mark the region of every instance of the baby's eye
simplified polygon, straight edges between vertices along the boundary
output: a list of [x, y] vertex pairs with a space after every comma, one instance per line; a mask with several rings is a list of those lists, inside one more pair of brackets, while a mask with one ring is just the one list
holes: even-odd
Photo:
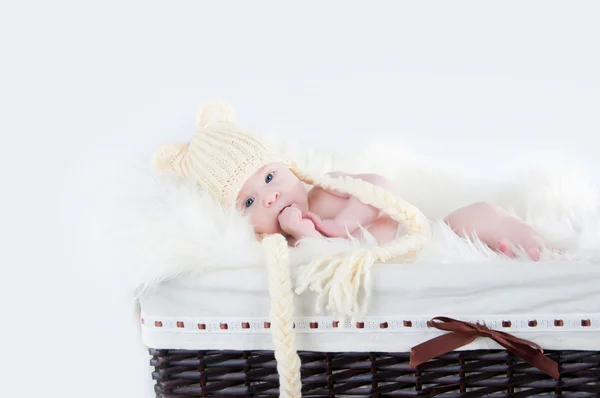
[[265, 180], [265, 181], [267, 184], [271, 182], [274, 177], [274, 174], [272, 173], [270, 173], [266, 175]]
[[245, 203], [245, 207], [248, 208], [254, 203], [254, 198], [248, 198]]

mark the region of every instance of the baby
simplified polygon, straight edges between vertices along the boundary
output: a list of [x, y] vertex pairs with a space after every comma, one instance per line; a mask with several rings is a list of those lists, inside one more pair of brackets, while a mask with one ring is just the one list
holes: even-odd
[[[395, 241], [403, 226], [380, 210], [355, 197], [376, 186], [380, 192], [373, 194], [378, 198], [384, 194], [388, 204], [387, 192], [393, 191], [390, 182], [381, 176], [373, 174], [363, 174], [351, 175], [340, 172], [330, 173], [328, 177], [349, 177], [369, 184], [360, 183], [359, 192], [351, 191], [352, 195], [325, 188], [310, 176], [305, 174], [294, 162], [270, 151], [264, 143], [237, 122], [233, 110], [229, 105], [221, 103], [211, 103], [202, 107], [198, 115], [198, 124], [200, 131], [184, 144], [166, 144], [161, 146], [154, 158], [154, 168], [160, 171], [175, 171], [179, 177], [195, 180], [200, 189], [209, 194], [225, 209], [237, 209], [248, 216], [257, 234], [283, 234], [292, 246], [304, 238], [361, 236], [364, 228], [380, 243]], [[491, 248], [508, 256], [515, 256], [515, 248], [524, 248], [532, 259], [538, 259], [544, 242], [541, 236], [525, 223], [499, 207], [486, 203], [477, 203], [454, 211], [445, 218], [446, 223], [460, 236], [466, 238], [476, 236]], [[409, 246], [398, 246], [394, 249], [405, 252], [412, 250]], [[403, 212], [402, 205], [395, 205], [395, 210]], [[314, 186], [308, 192], [303, 183]], [[414, 249], [419, 245], [413, 241]]]
[[[256, 232], [265, 234], [280, 233], [287, 237], [292, 246], [303, 238], [326, 237], [345, 237], [349, 234], [358, 238], [362, 234], [361, 225], [381, 244], [396, 239], [399, 223], [372, 206], [364, 204], [352, 196], [319, 187], [315, 187], [307, 191], [302, 183], [284, 163], [270, 163], [260, 169], [246, 180], [237, 196], [236, 208], [248, 215]], [[514, 256], [516, 247], [523, 248], [532, 259], [537, 260], [540, 255], [540, 251], [545, 244], [541, 236], [523, 221], [501, 208], [489, 203], [479, 202], [454, 211], [445, 218], [445, 222], [459, 235], [465, 238], [477, 236], [480, 240], [492, 249], [508, 256]], [[386, 178], [375, 174], [348, 174], [340, 172], [329, 173], [330, 177], [347, 176], [360, 179], [388, 190], [392, 190], [392, 185]]]

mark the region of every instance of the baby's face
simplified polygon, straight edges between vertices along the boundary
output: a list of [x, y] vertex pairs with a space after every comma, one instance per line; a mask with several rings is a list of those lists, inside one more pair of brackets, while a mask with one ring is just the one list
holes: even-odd
[[284, 208], [294, 204], [305, 213], [308, 209], [308, 197], [307, 192], [301, 181], [293, 174], [284, 163], [272, 163], [260, 169], [246, 181], [238, 195], [236, 203], [236, 207], [245, 214], [249, 216], [256, 233], [282, 233], [278, 220], [279, 215]]

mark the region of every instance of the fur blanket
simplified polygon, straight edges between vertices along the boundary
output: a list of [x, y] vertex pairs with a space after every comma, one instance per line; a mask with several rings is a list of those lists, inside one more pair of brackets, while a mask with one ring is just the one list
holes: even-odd
[[[599, 256], [600, 226], [599, 195], [592, 183], [579, 173], [569, 171], [562, 165], [514, 168], [514, 179], [491, 178], [419, 155], [399, 146], [372, 146], [355, 153], [348, 151], [335, 153], [305, 149], [291, 141], [284, 142], [268, 137], [262, 137], [279, 151], [297, 160], [304, 168], [313, 173], [324, 173], [335, 170], [379, 173], [389, 178], [396, 186], [396, 194], [419, 208], [432, 223], [435, 239], [419, 256], [413, 266], [421, 262], [464, 262], [498, 263], [506, 261], [528, 261], [525, 257], [508, 259], [491, 251], [476, 241], [468, 242], [455, 235], [440, 220], [451, 211], [475, 201], [490, 201], [507, 208], [523, 218], [553, 243], [566, 249], [563, 254], [545, 253], [540, 260], [565, 260], [595, 261]], [[121, 203], [122, 240], [133, 286], [141, 292], [164, 280], [218, 268], [264, 267], [264, 254], [247, 221], [239, 214], [224, 214], [209, 197], [194, 189], [193, 183], [176, 181], [168, 176], [158, 179], [149, 171], [132, 186], [134, 193]], [[293, 264], [300, 264], [315, 255], [334, 250], [348, 249], [352, 243], [344, 239], [311, 241], [291, 251]]]

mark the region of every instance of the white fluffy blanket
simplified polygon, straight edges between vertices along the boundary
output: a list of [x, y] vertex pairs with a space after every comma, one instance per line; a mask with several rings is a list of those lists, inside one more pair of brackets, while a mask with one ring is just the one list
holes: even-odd
[[[567, 171], [563, 165], [514, 169], [514, 179], [493, 179], [412, 153], [398, 145], [374, 146], [355, 152], [331, 153], [304, 149], [291, 142], [280, 142], [263, 136], [278, 150], [295, 159], [305, 168], [314, 173], [324, 173], [334, 170], [381, 173], [393, 181], [396, 188], [396, 194], [418, 207], [434, 225], [435, 238], [431, 245], [420, 254], [416, 262], [408, 266], [417, 266], [421, 262], [483, 262], [528, 261], [524, 258], [508, 259], [490, 251], [476, 242], [467, 242], [450, 232], [439, 220], [451, 211], [475, 201], [491, 201], [512, 210], [539, 231], [552, 242], [566, 248], [563, 254], [545, 253], [541, 260], [572, 260], [595, 261], [599, 256], [600, 227], [599, 196], [594, 186], [580, 174]], [[188, 274], [207, 272], [215, 268], [264, 267], [264, 254], [245, 219], [238, 214], [224, 214], [210, 198], [197, 191], [190, 183], [176, 183], [170, 177], [158, 179], [148, 170], [145, 181], [142, 177], [134, 186], [136, 193], [122, 203], [126, 250], [130, 257], [132, 283], [138, 288], [148, 288], [163, 280]], [[327, 251], [350, 247], [350, 242], [339, 239], [334, 241], [308, 244], [292, 251], [293, 263], [301, 263], [310, 257]]]

